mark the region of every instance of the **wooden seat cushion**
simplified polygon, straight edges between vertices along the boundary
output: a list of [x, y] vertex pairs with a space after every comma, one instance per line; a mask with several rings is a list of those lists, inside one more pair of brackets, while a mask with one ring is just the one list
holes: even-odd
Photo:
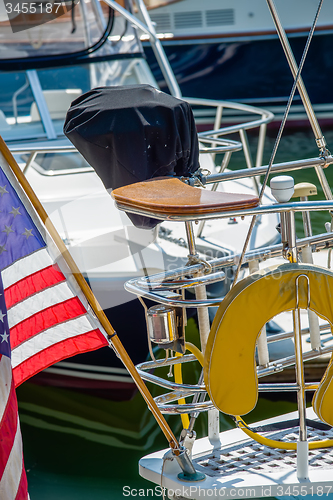
[[124, 206], [129, 209], [134, 208], [143, 209], [153, 215], [155, 213], [172, 215], [193, 214], [197, 214], [226, 211], [237, 209], [247, 209], [257, 206], [259, 201], [257, 196], [242, 194], [237, 194], [211, 191], [207, 189], [203, 189], [189, 186], [177, 178], [167, 177], [163, 178], [153, 179], [121, 187], [112, 191], [112, 196], [116, 202]]

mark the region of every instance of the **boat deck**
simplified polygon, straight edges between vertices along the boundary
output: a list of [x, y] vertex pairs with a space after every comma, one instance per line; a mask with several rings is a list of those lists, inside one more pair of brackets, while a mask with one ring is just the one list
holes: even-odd
[[[183, 482], [176, 477], [180, 469], [175, 459], [171, 459], [169, 450], [160, 451], [140, 459], [140, 473], [143, 477], [164, 487], [179, 497], [196, 499], [208, 496], [212, 498], [239, 498], [292, 495], [321, 495], [326, 496], [333, 492], [333, 448], [309, 449], [309, 479], [303, 481], [297, 478], [296, 467], [296, 451], [270, 448], [246, 437], [241, 429], [233, 429], [220, 433], [221, 446], [215, 449], [207, 437], [195, 441], [193, 449], [193, 463], [197, 471], [205, 473], [206, 477], [202, 482]], [[288, 429], [266, 432], [265, 437], [291, 443], [298, 441], [298, 427]], [[333, 430], [320, 430], [308, 427], [308, 441], [333, 439]], [[255, 425], [262, 425], [297, 418], [297, 412], [292, 413], [263, 421]], [[307, 418], [318, 420], [312, 409], [307, 408]]]

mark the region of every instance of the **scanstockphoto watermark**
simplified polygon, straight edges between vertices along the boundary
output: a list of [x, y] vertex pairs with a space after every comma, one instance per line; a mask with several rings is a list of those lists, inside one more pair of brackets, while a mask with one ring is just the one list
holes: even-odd
[[279, 496], [288, 496], [292, 497], [305, 496], [327, 497], [333, 493], [333, 482], [328, 483], [306, 484], [282, 485], [262, 486], [238, 488], [203, 488], [199, 486], [191, 485], [192, 486], [183, 485], [173, 489], [167, 488], [157, 485], [151, 488], [133, 488], [129, 486], [124, 486], [122, 493], [124, 497], [132, 497], [151, 498], [158, 497], [174, 499], [181, 498], [188, 499], [205, 498], [259, 498]]
[[127, 486], [123, 486], [123, 497], [138, 497], [147, 498], [152, 497], [175, 498], [185, 498], [208, 497], [216, 498], [220, 497], [222, 498], [231, 496], [235, 498], [245, 497], [254, 498], [257, 496], [257, 492], [255, 488], [232, 488], [227, 490], [226, 488], [207, 488], [205, 489], [194, 485], [188, 486], [182, 485], [181, 487], [172, 489], [173, 488], [167, 488], [160, 486], [156, 486], [153, 488], [144, 488], [138, 489]]
[[14, 34], [15, 33], [27, 30], [44, 24], [70, 12], [77, 6], [80, 0], [41, 0], [37, 1], [33, 0], [0, 0], [0, 22], [8, 22]]

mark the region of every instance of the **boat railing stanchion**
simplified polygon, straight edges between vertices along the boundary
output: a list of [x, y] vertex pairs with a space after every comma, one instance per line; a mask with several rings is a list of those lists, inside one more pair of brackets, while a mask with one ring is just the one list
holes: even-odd
[[266, 137], [267, 125], [268, 124], [264, 123], [260, 125], [257, 149], [256, 160], [256, 167], [261, 167], [262, 165], [263, 156], [265, 141]]
[[[252, 169], [254, 165], [253, 162], [251, 153], [248, 139], [246, 131], [244, 129], [240, 129], [239, 131], [240, 137], [243, 147], [244, 154], [247, 168]], [[253, 183], [254, 191], [255, 191], [258, 196], [260, 191], [259, 188], [259, 180], [258, 176], [253, 176]]]
[[[222, 173], [228, 166], [231, 158], [232, 152], [228, 151], [224, 153], [224, 154], [219, 171], [219, 173]], [[202, 235], [206, 220], [201, 220], [198, 227], [197, 234], [197, 238], [200, 238]], [[219, 185], [219, 182], [215, 182], [212, 187], [210, 191], [216, 191]]]
[[[199, 331], [200, 335], [201, 351], [204, 354], [210, 330], [210, 324], [208, 307], [201, 307], [197, 309]], [[208, 437], [215, 448], [220, 446], [219, 434], [220, 430], [219, 421], [219, 412], [216, 408], [208, 411]], [[198, 260], [198, 255], [196, 250], [193, 226], [191, 221], [185, 221], [189, 252], [189, 265]], [[201, 285], [194, 288], [197, 301], [198, 300], [207, 300], [206, 285]], [[209, 273], [209, 268], [207, 268]]]
[[32, 163], [34, 162], [37, 156], [38, 152], [39, 151], [32, 151], [29, 156], [23, 169], [23, 173], [26, 175], [27, 172]]
[[297, 442], [297, 477], [300, 479], [308, 479], [308, 443], [307, 436], [306, 413], [305, 385], [304, 378], [304, 372], [302, 350], [302, 339], [300, 313], [299, 300], [299, 281], [301, 277], [307, 280], [308, 302], [308, 308], [310, 304], [310, 284], [308, 276], [300, 274], [296, 279], [296, 307], [293, 311], [294, 339], [295, 343], [295, 358], [296, 382], [298, 387], [297, 396], [299, 419], [299, 439]]
[[[320, 350], [321, 346], [319, 320], [316, 314], [312, 311], [308, 309], [308, 314], [311, 346], [312, 350]], [[298, 183], [295, 187], [293, 198], [300, 197], [300, 201], [308, 201], [308, 197], [317, 194], [317, 189], [315, 185], [310, 183]], [[312, 231], [310, 215], [309, 211], [302, 212], [304, 235], [306, 237], [312, 237]], [[312, 249], [310, 243], [301, 249], [302, 259], [303, 262], [313, 264]]]
[[[204, 353], [210, 329], [210, 323], [209, 319], [208, 308], [198, 308], [197, 312], [198, 316], [199, 331], [200, 333], [201, 351]], [[193, 225], [191, 221], [186, 221], [185, 224], [189, 251], [188, 260], [189, 265], [199, 261], [198, 255], [196, 249], [194, 234]], [[205, 285], [200, 285], [195, 288], [195, 294], [197, 300], [206, 300], [207, 298], [206, 288]]]
[[[296, 305], [292, 312], [293, 316], [294, 341], [295, 345], [295, 366], [297, 390], [297, 398], [299, 418], [299, 439], [297, 442], [297, 477], [300, 479], [308, 479], [308, 448], [306, 418], [306, 409], [305, 392], [304, 373], [302, 349], [302, 338], [299, 301], [299, 279], [304, 277], [307, 281], [307, 288], [308, 294], [307, 309], [309, 308], [310, 302], [310, 285], [308, 277], [304, 274], [300, 274], [296, 279]], [[281, 235], [283, 247], [283, 255], [290, 263], [294, 264], [298, 262], [294, 210], [289, 211], [281, 214]], [[272, 179], [270, 185], [273, 195], [279, 203], [288, 201], [294, 193], [294, 179], [289, 176], [280, 176]]]

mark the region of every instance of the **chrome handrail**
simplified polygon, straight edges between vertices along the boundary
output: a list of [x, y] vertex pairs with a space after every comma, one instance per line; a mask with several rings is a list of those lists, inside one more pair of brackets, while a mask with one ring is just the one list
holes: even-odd
[[[264, 175], [267, 172], [268, 165], [258, 167], [254, 167], [250, 169], [244, 169], [212, 174], [206, 176], [202, 175], [200, 178], [201, 183], [194, 178], [190, 178], [188, 182], [190, 185], [199, 186], [202, 184], [209, 184], [217, 182], [235, 180], [256, 176]], [[325, 168], [333, 163], [333, 159], [332, 155], [327, 157], [320, 157], [281, 163], [273, 164], [271, 168], [271, 173], [280, 173], [317, 167], [318, 166]]]
[[227, 126], [214, 130], [200, 132], [199, 137], [208, 137], [213, 135], [224, 135], [234, 133], [240, 130], [247, 130], [259, 127], [264, 124], [270, 123], [274, 118], [274, 114], [264, 109], [237, 102], [218, 100], [203, 99], [188, 97], [183, 97], [189, 104], [198, 106], [211, 107], [219, 107], [242, 111], [251, 114], [261, 115], [260, 119], [248, 121], [234, 125]]
[[[75, 146], [71, 145], [61, 146], [47, 146], [29, 145], [23, 146], [25, 147], [13, 146], [10, 147], [11, 152], [15, 154], [34, 153], [73, 153], [78, 152]], [[223, 139], [219, 139], [208, 137], [203, 137], [201, 140], [200, 133], [198, 134], [199, 142], [217, 143], [222, 145], [219, 147], [203, 148], [199, 148], [199, 153], [207, 153], [231, 151], [232, 152], [238, 151], [242, 149], [242, 145], [241, 142], [237, 141]]]
[[208, 299], [203, 299], [199, 300], [193, 299], [179, 299], [180, 295], [176, 294], [164, 295], [160, 295], [166, 292], [157, 292], [145, 291], [135, 286], [135, 279], [126, 282], [124, 286], [126, 291], [127, 291], [138, 296], [144, 297], [158, 303], [174, 307], [191, 308], [201, 308], [213, 306], [218, 306], [221, 302], [223, 300], [224, 296]]
[[[170, 404], [175, 400], [188, 397], [194, 394], [191, 392], [186, 392], [186, 390], [178, 389], [180, 390], [175, 391], [155, 397], [154, 399], [158, 407], [163, 414], [179, 414], [208, 411], [215, 408], [214, 404], [210, 400], [205, 402], [188, 403], [180, 404]], [[298, 387], [296, 383], [266, 383], [262, 384], [258, 384], [258, 391], [261, 392], [293, 392], [297, 391]], [[313, 391], [318, 384], [314, 382], [309, 383], [305, 383], [303, 388], [307, 391]]]
[[[197, 263], [186, 267], [160, 273], [157, 273], [148, 277], [143, 277], [137, 278], [137, 282], [138, 286], [146, 286], [147, 283], [156, 283], [168, 278], [168, 280], [180, 278], [188, 274], [197, 273], [205, 270], [205, 265], [202, 263]], [[329, 232], [296, 240], [296, 244], [298, 251], [307, 246], [314, 246], [317, 251], [333, 247], [333, 232]], [[253, 260], [262, 261], [282, 255], [283, 244], [277, 244], [266, 247], [247, 251], [244, 257], [244, 264]], [[240, 254], [234, 254], [209, 260], [209, 263], [213, 270], [220, 268], [228, 267], [237, 264]]]
[[[242, 150], [243, 146], [241, 142], [237, 141], [222, 139], [217, 138], [208, 136], [202, 137], [200, 132], [198, 135], [199, 143], [199, 153], [203, 154], [208, 153], [213, 153], [234, 152]], [[206, 143], [213, 144], [209, 147], [202, 147], [202, 143]], [[221, 146], [217, 146], [218, 143]]]
[[[177, 288], [176, 281], [174, 285], [170, 283], [169, 294], [157, 289], [162, 284], [164, 279], [170, 281], [180, 279], [187, 275], [195, 274], [204, 271], [205, 267], [204, 263], [198, 263], [186, 267], [160, 273], [146, 277], [133, 278], [125, 283], [125, 289], [129, 292], [152, 300], [156, 302], [177, 307], [185, 307], [192, 308], [212, 306], [218, 306], [225, 296], [203, 300], [187, 299], [181, 299], [179, 295], [170, 291]], [[325, 233], [318, 235], [305, 238], [296, 241], [297, 251], [308, 246], [315, 246], [316, 250], [326, 249], [333, 246], [333, 233]], [[281, 256], [283, 248], [282, 243], [268, 247], [247, 252], [244, 257], [244, 264], [254, 260], [261, 261], [276, 257]], [[236, 265], [239, 259], [239, 254], [235, 254], [210, 260], [209, 262], [213, 272], [226, 267]]]
[[[214, 283], [225, 280], [225, 273], [221, 271], [217, 272], [198, 277], [190, 278], [185, 277], [179, 281], [173, 277], [173, 280], [164, 280], [157, 282], [156, 281], [152, 282], [149, 281], [149, 277], [147, 277], [145, 281], [141, 281], [140, 285], [142, 289], [150, 291], [154, 290], [158, 290], [162, 291], [180, 289], [191, 288], [205, 284], [205, 285]], [[178, 280], [180, 277], [178, 275]]]
[[321, 201], [312, 201], [293, 203], [283, 203], [285, 204], [276, 203], [269, 205], [263, 205], [245, 209], [238, 209], [218, 212], [198, 213], [195, 212], [187, 214], [171, 214], [167, 212], [154, 212], [148, 209], [136, 208], [132, 206], [116, 202], [117, 207], [121, 210], [131, 213], [155, 218], [162, 221], [180, 221], [207, 220], [220, 218], [243, 217], [256, 215], [257, 216], [267, 214], [293, 212], [316, 211], [333, 211], [333, 200], [323, 200]]
[[200, 403], [187, 403], [176, 405], [178, 404], [156, 404], [160, 410], [162, 414], [180, 414], [196, 412], [201, 412], [208, 411], [215, 408], [214, 404], [210, 401]]
[[137, 365], [136, 364], [136, 368], [141, 377], [145, 380], [153, 383], [159, 386], [172, 391], [179, 390], [194, 393], [199, 393], [206, 392], [205, 385], [201, 385], [181, 384], [164, 379], [146, 371], [163, 366], [169, 366], [188, 362], [197, 361], [195, 355], [189, 354], [191, 355], [185, 355], [181, 357], [172, 357], [165, 360], [160, 360], [144, 362]]
[[[263, 367], [258, 367], [257, 371], [258, 377], [263, 377], [278, 372], [276, 371], [281, 371], [285, 368], [290, 367], [295, 365], [295, 356], [293, 355], [268, 363], [270, 364], [266, 367], [262, 368]], [[303, 361], [309, 361], [315, 359], [320, 356], [333, 352], [333, 346], [331, 347], [326, 347], [322, 348], [318, 351], [319, 350], [313, 350], [303, 353]]]
[[[172, 390], [171, 392], [157, 396], [154, 399], [161, 412], [165, 414], [178, 414], [207, 411], [214, 408], [212, 401], [178, 404], [170, 404], [179, 399], [186, 398], [198, 393], [207, 393], [205, 385], [192, 385], [181, 383], [172, 382], [145, 371], [164, 366], [169, 366], [186, 362], [197, 361], [194, 355], [186, 355], [182, 357], [173, 357], [166, 360], [161, 360], [144, 362], [136, 366], [139, 374], [145, 380], [166, 389]], [[261, 378], [280, 371], [284, 368], [295, 364], [295, 356], [290, 356], [268, 364], [270, 366], [263, 368], [257, 366], [257, 376]], [[264, 383], [258, 384], [258, 392], [278, 392], [283, 391], [292, 392], [298, 389], [297, 383], [290, 383], [279, 382], [275, 383]], [[320, 352], [314, 350], [304, 354], [304, 360], [309, 360], [333, 351], [333, 347], [323, 348]], [[313, 382], [309, 382], [304, 385], [305, 390], [310, 391], [315, 390], [317, 384]]]
[[35, 144], [31, 145], [20, 146], [10, 145], [10, 150], [13, 154], [36, 153], [40, 154], [41, 153], [66, 153], [77, 152], [77, 150], [74, 146], [70, 144], [66, 145], [55, 145], [47, 146], [43, 145], [39, 146]]
[[[70, 153], [79, 153], [77, 149], [72, 145], [59, 146], [51, 145], [53, 146], [37, 145], [27, 145], [23, 146], [11, 146], [10, 149], [13, 154], [31, 154], [23, 170], [25, 174], [38, 154], [44, 154], [55, 153], [59, 154]], [[199, 154], [230, 153], [242, 150], [242, 144], [238, 141], [207, 137], [199, 138]], [[52, 175], [62, 175], [95, 171], [89, 164], [86, 168], [74, 169], [65, 169], [58, 172], [52, 172]], [[212, 144], [212, 146], [203, 146], [202, 143]], [[45, 170], [45, 175], [49, 175], [48, 174]], [[221, 144], [218, 146], [215, 144]]]
[[[278, 333], [276, 334], [272, 334], [267, 337], [267, 343], [271, 343], [281, 341], [289, 338], [293, 338], [294, 337], [294, 333], [293, 331], [289, 331], [289, 332]], [[326, 330], [330, 330], [331, 327], [329, 323], [324, 323], [326, 324], [319, 325], [319, 328], [320, 332], [324, 332]], [[301, 329], [301, 334], [303, 335], [307, 335], [311, 332], [309, 327]]]

